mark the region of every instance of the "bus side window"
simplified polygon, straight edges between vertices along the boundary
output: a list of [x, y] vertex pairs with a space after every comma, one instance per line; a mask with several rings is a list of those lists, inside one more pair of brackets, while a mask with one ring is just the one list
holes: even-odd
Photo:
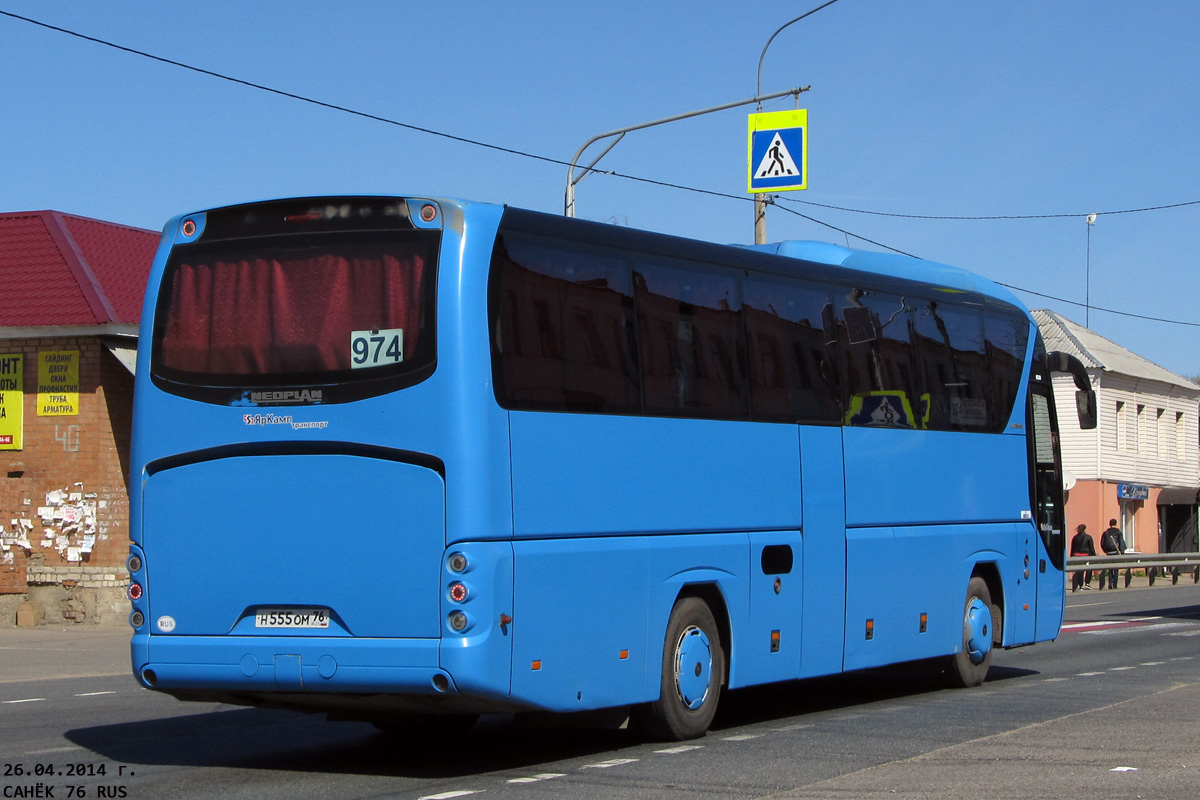
[[748, 394], [745, 375], [738, 286], [732, 274], [698, 269], [683, 262], [645, 257], [635, 265], [633, 279], [637, 313], [645, 413], [655, 415], [745, 419], [748, 413]]
[[927, 427], [938, 430], [983, 432], [989, 430], [992, 392], [985, 344], [983, 306], [974, 303], [964, 304], [922, 299], [916, 301], [916, 312], [914, 316], [914, 347], [920, 367], [922, 383], [930, 399]]
[[754, 420], [835, 424], [840, 421], [834, 343], [827, 341], [824, 312], [830, 302], [830, 291], [825, 287], [748, 279], [743, 282], [743, 312], [746, 328], [752, 408]]
[[839, 337], [843, 360], [843, 399], [846, 424], [854, 426], [920, 428], [925, 426], [926, 407], [919, 382], [912, 342], [912, 304], [908, 298], [888, 293], [855, 288], [842, 290], [838, 301]]
[[985, 314], [985, 328], [987, 352], [991, 370], [991, 380], [992, 404], [995, 409], [991, 430], [999, 432], [1004, 430], [1013, 411], [1025, 371], [1025, 358], [1029, 337], [1030, 327], [1028, 319], [1016, 310], [989, 308]]
[[498, 317], [493, 338], [493, 358], [497, 363], [497, 397], [505, 407], [613, 413], [639, 413], [640, 407], [632, 318], [632, 299], [626, 263], [622, 259], [576, 246], [546, 242], [529, 242], [509, 233], [497, 245], [492, 267], [499, 273], [498, 293], [493, 299]]

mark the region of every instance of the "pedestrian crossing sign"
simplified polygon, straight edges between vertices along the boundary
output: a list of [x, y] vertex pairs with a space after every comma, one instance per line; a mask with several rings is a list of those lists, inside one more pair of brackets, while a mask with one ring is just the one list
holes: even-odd
[[748, 191], [752, 193], [807, 189], [807, 109], [789, 111], [756, 113], [749, 116], [748, 161]]

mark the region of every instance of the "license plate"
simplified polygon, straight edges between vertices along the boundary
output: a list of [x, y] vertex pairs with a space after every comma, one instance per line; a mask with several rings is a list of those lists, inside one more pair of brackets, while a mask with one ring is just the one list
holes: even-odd
[[315, 608], [304, 608], [302, 609], [259, 609], [255, 615], [255, 628], [310, 629], [325, 629], [329, 627], [329, 609]]

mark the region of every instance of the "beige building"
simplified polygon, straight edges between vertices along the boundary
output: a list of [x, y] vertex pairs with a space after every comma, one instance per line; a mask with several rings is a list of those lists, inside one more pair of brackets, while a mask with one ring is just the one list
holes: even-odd
[[1051, 311], [1039, 310], [1032, 312], [1050, 351], [1059, 350], [1072, 354], [1084, 364], [1097, 394], [1098, 424], [1094, 430], [1080, 430], [1074, 419], [1074, 381], [1067, 375], [1055, 375], [1055, 394], [1059, 410], [1061, 444], [1068, 489], [1066, 511], [1069, 531], [1084, 522], [1099, 548], [1099, 535], [1116, 518], [1130, 549], [1145, 552], [1197, 552], [1197, 493], [1200, 486], [1200, 386]]

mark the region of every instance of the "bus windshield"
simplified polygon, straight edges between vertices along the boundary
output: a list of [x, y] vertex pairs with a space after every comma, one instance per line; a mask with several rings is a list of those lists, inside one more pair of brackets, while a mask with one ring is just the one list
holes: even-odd
[[[365, 380], [395, 379], [429, 370], [434, 358], [433, 315], [438, 236], [429, 230], [369, 234], [271, 237], [257, 243], [241, 240], [177, 251], [164, 276], [154, 330], [153, 372], [156, 379], [195, 397], [186, 387], [244, 390], [262, 386], [346, 385]], [[228, 390], [210, 399], [228, 403]]]

